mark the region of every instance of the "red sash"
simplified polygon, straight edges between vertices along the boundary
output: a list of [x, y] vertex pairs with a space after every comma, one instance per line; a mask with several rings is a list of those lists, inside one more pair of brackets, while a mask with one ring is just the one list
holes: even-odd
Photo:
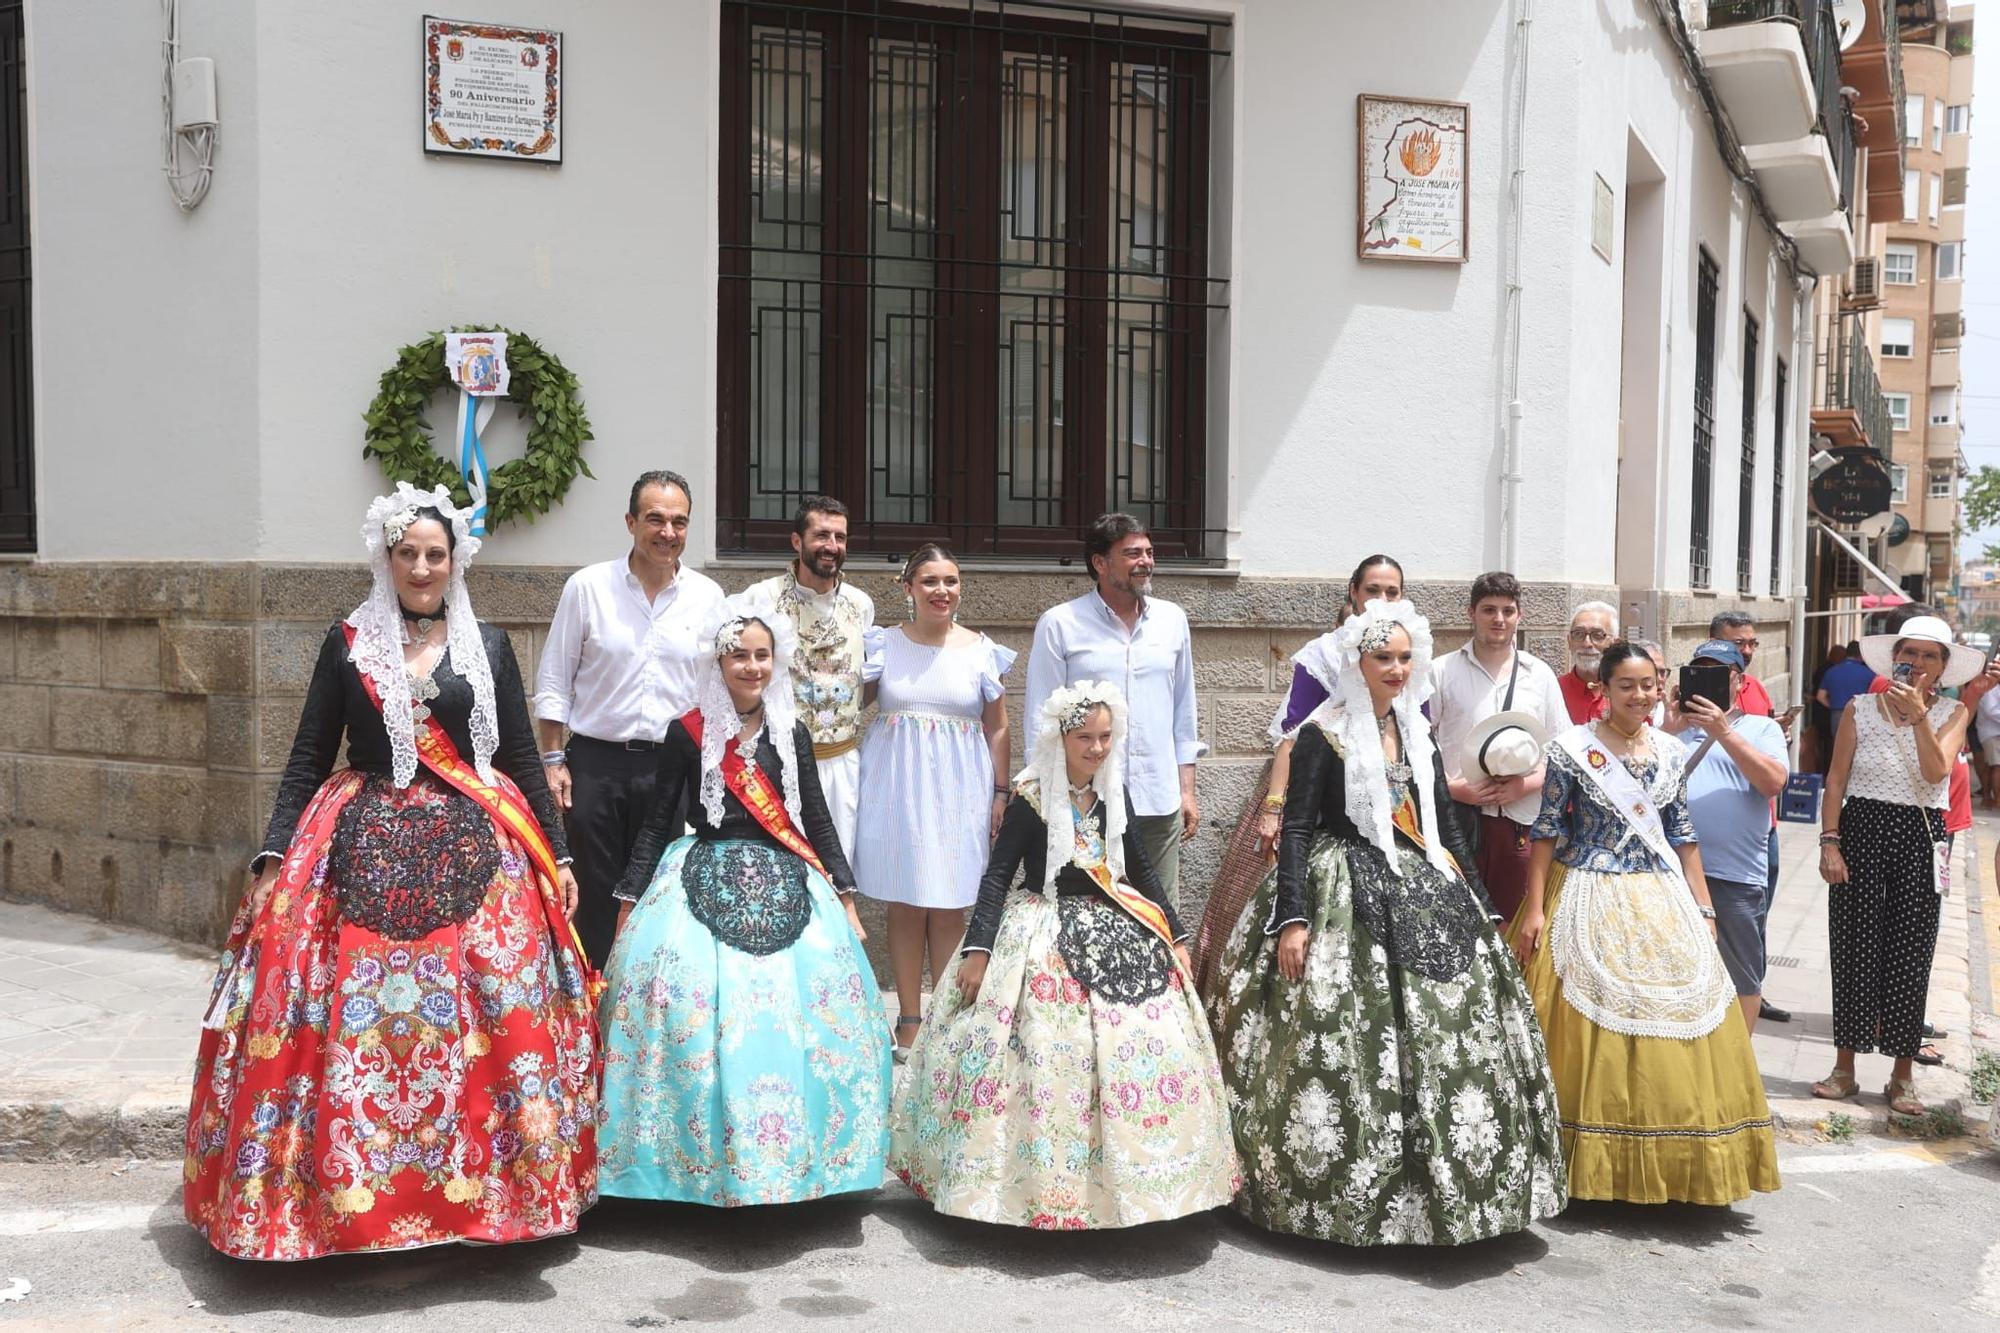
[[[746, 762], [733, 744], [726, 748], [721, 770], [725, 784], [768, 834], [783, 846], [797, 854], [824, 877], [826, 870], [810, 842], [795, 826], [781, 796], [772, 786], [769, 778], [758, 766]], [[699, 749], [703, 738], [703, 718], [698, 708], [683, 715], [680, 720]]]
[[[525, 846], [537, 870], [537, 885], [551, 920], [564, 922], [578, 965], [585, 971], [588, 998], [594, 1003], [605, 984], [590, 964], [572, 921], [568, 920], [555, 896], [559, 872], [553, 849], [518, 786], [506, 774], [496, 771], [494, 784], [487, 785], [473, 765], [461, 757], [449, 735], [433, 716], [415, 726], [416, 751], [428, 770], [473, 801]], [[365, 671], [357, 671], [368, 697], [379, 711], [383, 705], [377, 685]], [[342, 631], [350, 652], [356, 633], [355, 626], [343, 622]]]

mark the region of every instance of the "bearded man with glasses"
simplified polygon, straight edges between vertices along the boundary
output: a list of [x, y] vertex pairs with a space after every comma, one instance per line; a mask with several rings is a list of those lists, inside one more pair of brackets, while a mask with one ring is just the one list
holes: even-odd
[[1593, 601], [1578, 606], [1573, 614], [1567, 637], [1572, 668], [1557, 679], [1572, 724], [1585, 724], [1604, 717], [1608, 707], [1599, 678], [1599, 667], [1604, 651], [1619, 636], [1617, 610], [1605, 602]]

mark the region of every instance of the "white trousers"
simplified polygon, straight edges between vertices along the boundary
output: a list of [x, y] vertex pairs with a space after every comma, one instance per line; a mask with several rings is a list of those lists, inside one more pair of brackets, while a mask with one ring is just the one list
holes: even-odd
[[817, 761], [818, 774], [823, 793], [840, 841], [842, 855], [851, 861], [857, 825], [861, 749], [857, 747], [841, 755]]

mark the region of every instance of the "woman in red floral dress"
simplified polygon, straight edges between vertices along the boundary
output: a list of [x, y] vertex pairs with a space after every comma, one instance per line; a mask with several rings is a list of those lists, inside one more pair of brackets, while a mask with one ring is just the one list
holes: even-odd
[[[287, 1260], [469, 1240], [499, 1243], [570, 1233], [596, 1197], [597, 1083], [590, 975], [568, 922], [577, 890], [526, 712], [518, 665], [504, 632], [473, 620], [463, 576], [479, 542], [443, 488], [429, 494], [404, 485], [372, 504], [363, 530], [375, 576], [369, 600], [326, 635], [252, 885], [233, 927], [204, 1027], [186, 1135], [184, 1211], [217, 1250], [239, 1258]], [[332, 772], [344, 736], [349, 767]]]

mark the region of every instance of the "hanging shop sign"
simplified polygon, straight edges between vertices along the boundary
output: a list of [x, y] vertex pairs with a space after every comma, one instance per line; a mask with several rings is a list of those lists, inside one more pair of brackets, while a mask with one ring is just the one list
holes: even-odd
[[1462, 264], [1467, 259], [1469, 106], [1465, 103], [1397, 98], [1362, 93], [1357, 100], [1359, 176], [1358, 191], [1359, 228], [1358, 251], [1361, 258]]
[[475, 156], [554, 163], [562, 161], [560, 33], [538, 29], [428, 17], [423, 19], [423, 148], [428, 153]]
[[1891, 476], [1879, 453], [1865, 446], [1835, 450], [1836, 461], [1812, 479], [1808, 490], [1813, 509], [1822, 517], [1837, 524], [1850, 525], [1858, 524], [1883, 514], [1891, 508], [1893, 490]]

